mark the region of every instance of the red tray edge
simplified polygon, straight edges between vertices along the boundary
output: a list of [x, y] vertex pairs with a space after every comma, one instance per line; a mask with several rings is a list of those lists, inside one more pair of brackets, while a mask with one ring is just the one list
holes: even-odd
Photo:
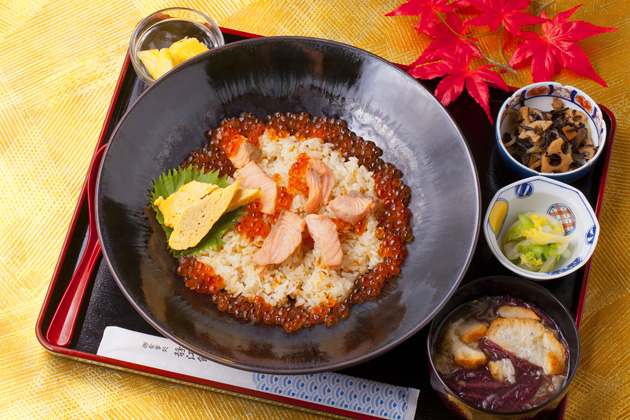
[[[59, 276], [62, 263], [68, 250], [69, 244], [75, 230], [79, 213], [86, 200], [87, 174], [95, 170], [94, 165], [90, 163], [71, 220], [62, 248], [53, 273], [52, 280], [47, 291], [45, 298], [36, 323], [36, 336], [41, 345], [47, 349], [52, 351], [61, 352], [64, 348], [53, 345], [47, 340], [43, 331], [42, 326], [44, 315], [48, 308], [53, 290]], [[105, 142], [105, 136], [112, 117], [116, 102], [123, 84], [124, 77], [130, 62], [129, 54], [127, 53], [124, 58], [119, 77], [115, 86], [111, 101], [107, 110], [105, 120], [101, 129], [98, 140], [92, 153], [92, 157], [96, 152]]]
[[[602, 110], [610, 119], [611, 123], [608, 132], [607, 147], [602, 175], [599, 185], [599, 190], [595, 212], [597, 218], [599, 221], [607, 181], [608, 173], [616, 128], [616, 119], [613, 113], [605, 106], [598, 104]], [[584, 304], [589, 282], [592, 260], [592, 256], [585, 266], [585, 269], [577, 307], [575, 322], [578, 331], [580, 330], [583, 314]], [[559, 408], [559, 420], [563, 420], [565, 417], [568, 397], [566, 395]]]
[[[42, 328], [43, 318], [48, 308], [53, 290], [58, 278], [60, 270], [77, 223], [78, 215], [85, 200], [87, 174], [94, 168], [90, 165], [75, 208], [52, 278], [36, 323], [36, 337], [42, 346], [53, 353], [73, 359], [144, 375], [157, 377], [178, 382], [196, 384], [233, 395], [286, 406], [292, 408], [320, 411], [335, 415], [352, 417], [358, 419], [378, 419], [376, 417], [307, 402], [228, 385], [215, 382], [121, 361], [53, 345], [46, 339]], [[607, 180], [608, 172], [616, 128], [616, 119], [613, 113], [606, 107], [600, 104], [601, 111], [607, 114], [612, 121], [608, 131], [608, 142], [595, 212], [599, 220]], [[101, 131], [93, 153], [106, 141], [105, 137], [130, 61], [128, 52], [125, 57]], [[592, 259], [586, 265], [579, 298], [575, 322], [578, 329], [581, 325], [585, 296], [587, 291]], [[248, 38], [259, 38], [264, 36], [221, 27], [221, 32]], [[565, 415], [567, 398], [565, 397], [560, 407], [559, 420], [564, 419]], [[402, 64], [392, 63], [406, 72], [412, 67]]]
[[[600, 181], [599, 190], [595, 212], [597, 219], [599, 220], [603, 202], [608, 175], [609, 166], [612, 152], [617, 123], [614, 114], [606, 107], [602, 105], [599, 105], [602, 110], [602, 112], [607, 114], [611, 120], [611, 123], [608, 131], [607, 148], [605, 156], [604, 167], [602, 173], [602, 177]], [[578, 329], [580, 329], [582, 320], [585, 297], [587, 291], [591, 268], [592, 258], [588, 262], [584, 274], [580, 296], [578, 303], [576, 318], [575, 322]]]

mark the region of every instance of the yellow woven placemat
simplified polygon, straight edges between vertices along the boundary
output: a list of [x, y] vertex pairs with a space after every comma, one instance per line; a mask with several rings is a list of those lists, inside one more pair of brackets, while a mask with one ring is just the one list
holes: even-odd
[[[202, 418], [223, 419], [282, 418], [315, 419], [318, 415], [57, 357], [43, 350], [34, 336], [35, 323], [51, 278], [124, 57], [132, 29], [139, 20], [151, 12], [169, 6], [185, 6], [204, 11], [224, 27], [266, 35], [302, 35], [331, 39], [358, 46], [394, 62], [410, 64], [430, 41], [410, 27], [418, 18], [383, 16], [403, 1], [393, 0], [275, 0], [153, 1], [13, 0], [0, 3], [0, 271], [0, 419], [65, 418]], [[567, 419], [630, 418], [630, 360], [626, 346], [630, 339], [630, 254], [628, 248], [630, 217], [628, 123], [625, 116], [630, 106], [627, 63], [630, 0], [601, 0], [584, 4], [573, 17], [599, 25], [617, 27], [619, 31], [584, 40], [580, 45], [593, 61], [595, 69], [609, 84], [609, 89], [564, 70], [553, 79], [580, 88], [611, 109], [619, 120], [601, 219], [602, 232], [593, 263], [582, 328], [582, 361], [569, 398]], [[506, 75], [507, 84], [519, 86], [532, 81], [526, 69], [517, 75]], [[577, 5], [577, 1], [559, 1], [548, 9], [550, 15]]]

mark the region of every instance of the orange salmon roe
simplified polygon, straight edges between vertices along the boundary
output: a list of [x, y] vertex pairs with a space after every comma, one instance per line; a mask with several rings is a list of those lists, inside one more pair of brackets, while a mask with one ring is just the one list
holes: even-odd
[[290, 191], [303, 194], [307, 198], [309, 193], [309, 188], [306, 183], [306, 172], [308, 164], [310, 157], [305, 153], [301, 153], [295, 163], [292, 164], [289, 170], [289, 174], [288, 187]]
[[[223, 119], [219, 128], [206, 132], [208, 144], [201, 149], [192, 152], [184, 164], [220, 171], [222, 175], [233, 175], [235, 170], [225, 153], [233, 146], [231, 139], [238, 135], [244, 135], [253, 144], [258, 145], [258, 137], [270, 128], [270, 138], [283, 137], [294, 135], [299, 139], [317, 137], [332, 145], [344, 158], [355, 157], [359, 163], [375, 174], [375, 194], [383, 203], [383, 209], [378, 215], [377, 237], [381, 240], [378, 251], [385, 259], [368, 273], [356, 279], [350, 295], [342, 302], [329, 302], [310, 310], [296, 306], [293, 301], [277, 307], [272, 307], [259, 297], [251, 299], [230, 294], [223, 290], [224, 282], [210, 266], [200, 263], [193, 257], [180, 257], [178, 272], [185, 280], [186, 286], [201, 293], [209, 293], [218, 309], [250, 322], [281, 325], [287, 333], [322, 323], [331, 326], [348, 317], [351, 306], [379, 296], [384, 286], [394, 277], [400, 273], [400, 266], [407, 254], [406, 244], [414, 239], [410, 225], [411, 213], [407, 207], [411, 198], [411, 190], [402, 180], [403, 173], [393, 165], [382, 160], [382, 150], [372, 142], [363, 139], [348, 129], [344, 120], [327, 117], [313, 117], [306, 113], [277, 113], [266, 117], [265, 122], [250, 113], [245, 113], [236, 118]], [[260, 202], [256, 201], [245, 207], [245, 214], [236, 225], [236, 232], [251, 239], [257, 236], [267, 237], [281, 210], [290, 208], [295, 194], [300, 193], [308, 197], [308, 188], [305, 181], [306, 167], [309, 157], [303, 153], [291, 167], [286, 187], [279, 187], [276, 212], [273, 216], [260, 213]], [[366, 231], [366, 218], [354, 225], [333, 218], [340, 233], [352, 231], [359, 236]], [[313, 248], [313, 240], [306, 232], [303, 236], [303, 245]]]

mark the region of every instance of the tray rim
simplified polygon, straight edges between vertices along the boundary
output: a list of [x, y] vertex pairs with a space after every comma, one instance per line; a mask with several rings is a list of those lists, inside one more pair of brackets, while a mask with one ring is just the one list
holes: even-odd
[[[262, 403], [270, 403], [292, 409], [297, 409], [317, 414], [325, 413], [339, 418], [376, 419], [381, 418], [369, 415], [291, 398], [190, 376], [97, 355], [87, 352], [54, 345], [47, 340], [43, 328], [44, 319], [51, 303], [53, 292], [57, 283], [64, 260], [78, 223], [79, 216], [86, 203], [87, 175], [96, 169], [90, 162], [61, 250], [47, 291], [35, 325], [36, 338], [44, 348], [55, 355], [75, 360], [124, 371], [198, 387], [233, 396], [250, 399]], [[595, 213], [599, 220], [605, 193], [616, 128], [616, 118], [610, 109], [603, 105], [598, 104], [602, 110], [610, 119], [604, 165], [599, 183]], [[106, 137], [130, 64], [130, 57], [127, 51], [119, 75], [92, 155], [109, 140]], [[591, 257], [585, 267], [574, 321], [579, 331], [582, 319], [585, 299], [588, 287], [592, 261]], [[219, 27], [223, 33], [251, 39], [265, 36], [232, 29]], [[558, 420], [564, 419], [567, 398], [565, 397], [559, 408]], [[410, 65], [392, 63], [404, 70], [410, 70]], [[517, 87], [510, 87], [511, 92], [517, 91]], [[489, 87], [499, 88], [490, 82]]]

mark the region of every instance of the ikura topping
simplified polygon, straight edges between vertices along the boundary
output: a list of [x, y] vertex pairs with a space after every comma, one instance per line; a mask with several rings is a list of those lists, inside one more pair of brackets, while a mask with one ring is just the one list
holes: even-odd
[[502, 412], [517, 412], [538, 406], [556, 395], [561, 389], [567, 376], [568, 354], [564, 341], [554, 322], [536, 306], [509, 296], [495, 296], [482, 298], [460, 306], [446, 319], [439, 333], [433, 355], [436, 369], [451, 391], [470, 403], [485, 409]]
[[552, 103], [552, 110], [544, 111], [523, 106], [517, 110], [510, 110], [511, 126], [503, 136], [502, 141], [507, 150], [516, 160], [529, 168], [542, 173], [564, 173], [578, 168], [594, 157], [597, 149], [593, 142], [588, 124], [588, 117], [583, 112], [565, 107], [563, 101], [556, 97]]
[[[331, 326], [348, 317], [353, 305], [378, 296], [385, 285], [398, 274], [407, 253], [406, 243], [413, 241], [408, 207], [412, 191], [402, 180], [402, 172], [393, 165], [382, 160], [382, 149], [351, 132], [341, 119], [312, 117], [308, 114], [276, 113], [263, 120], [245, 112], [238, 117], [223, 120], [220, 126], [205, 133], [208, 143], [201, 149], [192, 152], [181, 166], [217, 173], [239, 181], [241, 187], [261, 190], [261, 196], [243, 208], [234, 228], [223, 236], [224, 245], [214, 249], [206, 248], [196, 255], [180, 257], [178, 271], [190, 289], [209, 294], [217, 308], [250, 322], [281, 325], [287, 333], [321, 323]], [[333, 200], [345, 196], [349, 203]]]

